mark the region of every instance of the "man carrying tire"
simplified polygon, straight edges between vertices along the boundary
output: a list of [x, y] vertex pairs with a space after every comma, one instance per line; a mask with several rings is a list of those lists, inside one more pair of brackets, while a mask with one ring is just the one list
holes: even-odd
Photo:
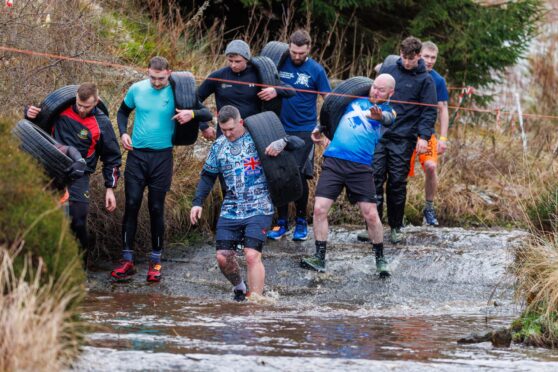
[[[83, 83], [78, 87], [75, 104], [62, 108], [61, 113], [53, 120], [52, 133], [53, 137], [65, 147], [59, 149], [67, 154], [74, 162], [68, 170], [70, 181], [68, 186], [69, 200], [69, 211], [71, 222], [71, 229], [79, 241], [82, 248], [86, 251], [88, 247], [87, 218], [89, 207], [89, 182], [90, 176], [95, 170], [99, 158], [103, 164], [102, 169], [106, 189], [105, 198], [105, 207], [107, 211], [112, 212], [116, 209], [116, 201], [113, 189], [117, 187], [117, 182], [120, 175], [119, 167], [121, 166], [121, 152], [110, 120], [97, 106], [99, 99], [98, 91], [96, 85], [92, 83]], [[28, 106], [25, 117], [32, 120], [37, 118], [42, 109], [34, 106]]]
[[406, 196], [407, 179], [410, 167], [410, 160], [415, 147], [418, 154], [426, 152], [428, 143], [434, 131], [434, 126], [436, 119], [436, 92], [434, 82], [426, 69], [424, 61], [421, 57], [422, 42], [414, 37], [408, 37], [400, 43], [400, 57], [394, 65], [382, 66], [380, 73], [387, 73], [393, 76], [396, 82], [395, 92], [392, 97], [397, 117], [395, 124], [385, 131], [375, 150], [373, 165], [373, 170], [377, 195], [376, 199], [379, 214], [381, 219], [383, 208], [384, 183], [386, 183], [388, 222], [391, 228], [390, 241], [394, 244], [400, 243], [403, 238], [402, 228]]
[[[120, 265], [111, 272], [111, 276], [118, 281], [128, 280], [135, 272], [134, 261], [134, 247], [138, 215], [141, 205], [145, 188], [148, 187], [148, 205], [150, 220], [152, 248], [147, 276], [147, 282], [159, 282], [161, 278], [161, 254], [163, 249], [164, 227], [164, 209], [165, 197], [171, 186], [173, 167], [172, 139], [175, 128], [174, 120], [183, 125], [187, 125], [194, 117], [201, 121], [211, 120], [211, 113], [197, 101], [195, 109], [176, 109], [172, 87], [169, 83], [171, 72], [168, 62], [165, 58], [157, 56], [150, 60], [147, 72], [149, 78], [135, 83], [129, 89], [118, 111], [117, 119], [122, 145], [128, 152], [125, 171], [125, 195], [126, 201], [122, 229], [122, 259]], [[127, 132], [128, 117], [134, 109], [135, 115], [132, 137]]]
[[[317, 123], [317, 93], [311, 92], [297, 91], [293, 97], [283, 99], [280, 118], [287, 134], [297, 136], [305, 141], [305, 146], [293, 152], [295, 158], [300, 171], [303, 188], [303, 195], [295, 201], [296, 213], [296, 222], [292, 240], [302, 241], [307, 239], [307, 206], [309, 194], [308, 178], [312, 178], [313, 174], [313, 146], [311, 134]], [[297, 30], [290, 36], [289, 45], [289, 54], [279, 69], [279, 77], [285, 83], [297, 89], [321, 92], [322, 96], [331, 91], [330, 85], [327, 76], [323, 67], [309, 56], [311, 45], [311, 38], [308, 32], [304, 30]], [[278, 216], [277, 223], [268, 234], [268, 238], [276, 240], [280, 239], [289, 232], [289, 205], [278, 207]]]
[[[215, 95], [216, 108], [219, 112], [223, 106], [230, 105], [236, 107], [243, 118], [262, 112], [262, 102], [270, 101], [278, 96], [285, 97], [293, 96], [295, 92], [291, 89], [277, 89], [273, 87], [262, 88], [257, 85], [260, 81], [256, 67], [250, 62], [251, 54], [249, 45], [242, 40], [233, 40], [227, 46], [225, 52], [228, 66], [213, 72], [207, 78], [198, 88], [197, 92], [200, 102], [204, 102], [211, 94]], [[221, 134], [218, 126], [217, 131], [206, 123], [201, 123], [199, 128], [203, 130], [204, 138], [211, 139]]]
[[[203, 202], [211, 190], [218, 176], [222, 174], [226, 187], [226, 191], [217, 226], [216, 237], [216, 258], [221, 271], [234, 287], [234, 300], [243, 301], [247, 295], [247, 287], [240, 274], [240, 269], [236, 259], [237, 245], [242, 242], [247, 265], [248, 284], [251, 293], [262, 294], [265, 280], [265, 269], [261, 260], [262, 250], [266, 237], [266, 229], [272, 224], [273, 206], [262, 164], [252, 137], [245, 128], [238, 109], [228, 104], [219, 110], [218, 121], [223, 134], [214, 142], [201, 173], [190, 215], [191, 223], [195, 224], [201, 219]], [[285, 147], [290, 145], [283, 138], [271, 143], [265, 150], [267, 156], [278, 156]]]
[[396, 114], [388, 102], [394, 91], [395, 81], [390, 74], [382, 74], [374, 81], [369, 93], [369, 98], [357, 98], [349, 104], [338, 124], [331, 142], [316, 129], [312, 133], [312, 139], [315, 143], [328, 146], [323, 154], [325, 159], [316, 189], [314, 209], [314, 231], [316, 251], [314, 256], [303, 258], [300, 265], [304, 268], [324, 272], [328, 229], [327, 215], [334, 202], [345, 187], [350, 203], [358, 203], [362, 214], [367, 223], [367, 230], [375, 255], [377, 273], [383, 278], [390, 276], [383, 252], [383, 228], [376, 206], [376, 192], [374, 188], [374, 177], [371, 165], [375, 147], [381, 136], [382, 126], [393, 126]]
[[[439, 225], [433, 203], [436, 194], [438, 181], [437, 176], [437, 162], [438, 156], [445, 153], [447, 146], [447, 139], [449, 122], [448, 103], [449, 96], [445, 80], [437, 71], [433, 69], [437, 59], [438, 51], [438, 47], [432, 41], [427, 41], [422, 44], [422, 50], [421, 54], [427, 70], [435, 82], [438, 106], [438, 117], [440, 124], [440, 137], [432, 136], [428, 143], [428, 147], [427, 151], [419, 156], [419, 160], [425, 173], [425, 206], [423, 212], [424, 224], [431, 226], [437, 226]], [[411, 159], [411, 168], [409, 176], [414, 176], [414, 168], [416, 157], [416, 150]]]

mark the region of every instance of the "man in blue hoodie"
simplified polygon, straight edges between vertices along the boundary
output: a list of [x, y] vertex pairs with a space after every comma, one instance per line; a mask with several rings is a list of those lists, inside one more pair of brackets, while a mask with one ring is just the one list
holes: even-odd
[[421, 57], [422, 42], [414, 37], [408, 37], [400, 43], [400, 57], [395, 64], [381, 67], [380, 74], [386, 73], [392, 75], [396, 82], [395, 91], [392, 97], [392, 105], [397, 114], [397, 118], [394, 124], [386, 130], [376, 148], [372, 167], [375, 181], [377, 207], [381, 218], [383, 207], [384, 184], [387, 180], [386, 188], [388, 221], [391, 229], [390, 239], [393, 244], [400, 243], [403, 237], [401, 230], [406, 199], [406, 189], [411, 157], [416, 146], [418, 155], [426, 152], [428, 142], [432, 136], [437, 115], [437, 101], [435, 85]]

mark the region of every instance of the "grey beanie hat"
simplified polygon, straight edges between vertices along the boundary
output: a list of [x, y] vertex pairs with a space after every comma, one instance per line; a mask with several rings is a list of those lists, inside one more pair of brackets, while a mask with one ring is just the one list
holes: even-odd
[[225, 51], [225, 55], [233, 54], [237, 54], [243, 57], [247, 60], [251, 59], [250, 47], [249, 46], [245, 41], [237, 39], [230, 42], [227, 46]]

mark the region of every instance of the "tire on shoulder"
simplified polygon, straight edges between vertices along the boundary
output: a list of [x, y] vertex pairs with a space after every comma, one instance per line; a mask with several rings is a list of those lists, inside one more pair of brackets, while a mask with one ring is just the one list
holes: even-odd
[[336, 128], [348, 105], [351, 101], [355, 99], [355, 96], [362, 97], [367, 97], [374, 80], [367, 77], [357, 76], [348, 79], [342, 82], [335, 87], [330, 95], [327, 96], [324, 101], [320, 113], [320, 124], [325, 127], [324, 133], [329, 139], [333, 138]]
[[[264, 56], [256, 56], [251, 59], [251, 63], [255, 68], [257, 72], [259, 79], [259, 83], [270, 86], [276, 86], [280, 85], [280, 82], [277, 68], [273, 61], [269, 58]], [[281, 112], [282, 98], [278, 96], [270, 101], [262, 101], [262, 111], [273, 111], [279, 116]]]
[[272, 157], [265, 154], [266, 147], [272, 142], [278, 139], [286, 137], [286, 133], [278, 116], [274, 112], [267, 111], [249, 117], [244, 120], [245, 126], [252, 137], [262, 164], [273, 203], [277, 207], [285, 205], [292, 201], [299, 199], [302, 195], [302, 185], [299, 170], [294, 157], [291, 153], [285, 150], [276, 157]]
[[[196, 95], [196, 85], [194, 75], [187, 71], [181, 71], [172, 73], [169, 81], [173, 92], [176, 109], [193, 109], [196, 105], [197, 98]], [[191, 145], [195, 143], [198, 137], [199, 125], [199, 121], [195, 118], [188, 123], [181, 125], [175, 119], [175, 128], [172, 140], [172, 144], [175, 146]]]
[[20, 120], [11, 132], [21, 141], [20, 148], [42, 164], [48, 175], [56, 180], [57, 185], [62, 185], [67, 183], [67, 179], [65, 170], [73, 163], [71, 159], [56, 148], [57, 142], [46, 132], [38, 126], [27, 120]]
[[278, 69], [283, 64], [289, 53], [289, 47], [287, 43], [276, 41], [269, 41], [263, 48], [260, 53], [260, 56], [264, 56], [270, 58]]
[[[75, 104], [76, 100], [76, 96], [79, 85], [67, 85], [55, 90], [46, 96], [40, 105], [41, 111], [34, 121], [38, 126], [47, 132], [51, 133], [55, 118], [69, 106]], [[96, 107], [102, 111], [105, 115], [109, 116], [109, 111], [107, 106], [103, 100], [99, 98], [99, 102]]]

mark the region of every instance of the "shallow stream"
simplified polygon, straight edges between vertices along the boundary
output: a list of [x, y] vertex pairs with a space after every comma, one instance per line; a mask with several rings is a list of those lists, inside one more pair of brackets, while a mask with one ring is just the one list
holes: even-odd
[[101, 271], [89, 275], [90, 292], [84, 306], [84, 318], [93, 328], [87, 339], [83, 355], [74, 368], [80, 370], [294, 371], [425, 370], [558, 370], [558, 352], [515, 345], [500, 350], [487, 343], [460, 345], [456, 340], [473, 332], [482, 332], [509, 325], [521, 309], [513, 301], [513, 279], [506, 271], [514, 255], [509, 252], [525, 238], [523, 232], [498, 230], [428, 229], [410, 227], [404, 244], [386, 249], [394, 277], [385, 282], [373, 274], [373, 259], [366, 244], [357, 243], [352, 230], [337, 230], [332, 236], [332, 249], [328, 253], [328, 274], [317, 274], [298, 269], [297, 263], [301, 255], [312, 251], [312, 242], [297, 244], [287, 241], [273, 243], [266, 247], [264, 264], [268, 270], [266, 297], [253, 301], [234, 304], [230, 287], [215, 269], [212, 247], [191, 247], [175, 251], [163, 265], [166, 274], [165, 281], [155, 286], [145, 284], [143, 275], [138, 274], [133, 282], [123, 285], [109, 284], [107, 271]]

